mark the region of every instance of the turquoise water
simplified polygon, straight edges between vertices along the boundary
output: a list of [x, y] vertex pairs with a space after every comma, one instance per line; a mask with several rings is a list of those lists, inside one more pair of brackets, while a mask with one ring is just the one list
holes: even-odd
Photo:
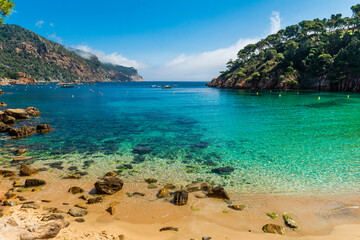
[[[163, 180], [186, 184], [192, 181], [206, 180], [216, 184], [220, 184], [237, 191], [276, 194], [327, 194], [360, 193], [360, 95], [343, 93], [288, 92], [255, 92], [232, 90], [223, 90], [205, 87], [203, 83], [175, 83], [179, 86], [172, 89], [151, 88], [152, 83], [105, 83], [92, 86], [81, 86], [70, 89], [59, 88], [54, 85], [2, 87], [4, 91], [10, 91], [14, 94], [1, 95], [1, 101], [7, 102], [9, 108], [35, 106], [42, 112], [41, 118], [33, 118], [16, 124], [24, 124], [48, 123], [56, 129], [48, 134], [17, 140], [8, 139], [1, 142], [2, 146], [10, 144], [31, 149], [27, 154], [40, 160], [62, 161], [71, 164], [90, 172], [104, 171], [122, 164], [131, 164], [134, 169], [122, 170], [123, 177], [141, 178], [151, 175]], [[213, 173], [211, 169], [228, 166], [235, 168], [232, 173], [224, 175]], [[152, 153], [141, 155], [131, 153], [135, 146], [151, 148]]]

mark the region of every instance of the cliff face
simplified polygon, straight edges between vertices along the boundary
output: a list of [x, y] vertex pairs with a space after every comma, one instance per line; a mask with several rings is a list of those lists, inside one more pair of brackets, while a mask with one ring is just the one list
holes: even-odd
[[61, 45], [51, 41], [19, 26], [15, 25], [5, 25], [0, 27], [0, 76], [8, 77], [16, 73], [21, 72], [29, 75], [38, 81], [58, 81], [100, 82], [119, 81], [143, 81], [142, 77], [138, 75], [137, 70], [133, 68], [101, 63], [96, 56], [93, 55], [89, 58], [84, 58], [75, 52], [68, 49]]

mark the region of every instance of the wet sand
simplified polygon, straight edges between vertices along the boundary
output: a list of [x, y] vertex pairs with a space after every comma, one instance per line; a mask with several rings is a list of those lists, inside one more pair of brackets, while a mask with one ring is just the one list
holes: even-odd
[[[184, 206], [176, 206], [171, 203], [173, 196], [162, 198], [155, 196], [164, 183], [156, 183], [157, 188], [149, 189], [147, 183], [143, 182], [134, 183], [129, 179], [124, 179], [124, 188], [113, 195], [105, 195], [102, 203], [88, 204], [78, 196], [84, 195], [90, 197], [95, 193], [94, 188], [95, 179], [61, 179], [56, 174], [49, 172], [41, 172], [30, 177], [17, 177], [23, 182], [28, 178], [36, 178], [45, 180], [47, 184], [41, 187], [40, 191], [14, 192], [19, 196], [23, 197], [40, 205], [40, 209], [21, 209], [22, 202], [15, 198], [10, 200], [19, 203], [14, 207], [2, 206], [4, 217], [12, 217], [19, 223], [45, 223], [40, 221], [43, 216], [49, 214], [43, 207], [55, 207], [64, 212], [65, 220], [70, 221], [70, 226], [62, 230], [55, 239], [120, 239], [118, 235], [124, 235], [126, 239], [200, 239], [205, 236], [209, 236], [213, 239], [334, 239], [360, 239], [360, 208], [359, 195], [339, 196], [303, 197], [259, 195], [228, 192], [231, 198], [231, 203], [220, 199], [195, 197], [201, 192], [189, 193], [188, 203]], [[288, 214], [298, 223], [299, 227], [296, 231], [286, 227], [285, 236], [263, 233], [262, 228], [265, 224], [272, 223], [284, 226], [282, 216], [283, 212]], [[88, 213], [84, 218], [86, 222], [80, 223], [76, 222], [75, 218], [65, 213], [76, 204], [81, 204], [87, 207]], [[3, 178], [0, 183], [0, 190], [4, 195], [12, 186], [13, 180], [9, 178]], [[68, 193], [68, 189], [73, 186], [78, 186], [84, 189], [85, 193], [75, 194]], [[113, 201], [120, 202], [115, 208], [114, 216], [109, 214], [106, 210]], [[229, 208], [229, 204], [243, 204], [247, 207], [240, 212]], [[177, 227], [179, 231], [165, 231], [161, 232], [158, 230], [165, 226]], [[279, 217], [273, 220], [265, 214], [274, 211]], [[144, 196], [136, 195], [129, 197], [133, 192], [140, 192], [145, 194]], [[179, 189], [180, 185], [174, 190], [169, 190], [169, 193]], [[48, 200], [51, 202], [44, 202], [40, 200]]]

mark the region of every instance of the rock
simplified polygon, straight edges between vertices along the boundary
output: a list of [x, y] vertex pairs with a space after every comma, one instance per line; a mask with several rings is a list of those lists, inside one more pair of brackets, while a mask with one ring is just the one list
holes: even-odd
[[85, 191], [81, 188], [76, 186], [72, 187], [70, 187], [68, 191], [69, 192], [73, 194], [75, 194], [84, 192]]
[[25, 176], [32, 176], [30, 175], [35, 174], [39, 172], [39, 169], [35, 168], [31, 168], [30, 166], [26, 165], [21, 165], [20, 170], [20, 175]]
[[25, 183], [25, 187], [34, 187], [44, 185], [47, 183], [43, 180], [39, 179], [26, 179]]
[[231, 198], [229, 196], [223, 187], [219, 186], [217, 187], [213, 188], [208, 192], [208, 196], [212, 198], [229, 199]]
[[0, 102], [0, 107], [6, 107], [8, 105], [4, 102]]
[[5, 114], [13, 117], [17, 119], [25, 119], [30, 117], [30, 115], [23, 109], [6, 109], [5, 112]]
[[16, 149], [15, 152], [16, 154], [21, 155], [27, 152], [27, 149]]
[[83, 218], [76, 218], [75, 221], [81, 223], [85, 222], [85, 219]]
[[164, 188], [172, 190], [176, 188], [177, 187], [173, 184], [166, 184], [164, 187]]
[[0, 132], [8, 132], [10, 129], [10, 127], [6, 124], [2, 122], [0, 122]]
[[69, 175], [64, 178], [66, 179], [80, 179], [81, 177], [81, 176], [77, 174], [72, 174], [74, 175]]
[[28, 199], [22, 196], [17, 196], [16, 198], [20, 199], [18, 200], [21, 201], [26, 201]]
[[207, 198], [207, 195], [203, 194], [205, 193], [199, 192], [201, 193], [196, 193], [193, 195], [197, 198], [201, 198], [199, 199], [203, 198]]
[[11, 177], [16, 175], [13, 171], [7, 170], [0, 170], [0, 175], [3, 175], [3, 177]]
[[11, 137], [18, 138], [26, 137], [31, 135], [35, 133], [35, 128], [33, 127], [29, 127], [25, 125], [23, 125], [21, 129], [15, 128], [10, 128], [8, 132], [8, 133]]
[[15, 162], [23, 161], [31, 159], [33, 157], [24, 156], [20, 156], [18, 157], [14, 157], [13, 160]]
[[289, 227], [290, 228], [297, 229], [298, 227], [297, 223], [288, 215], [287, 214], [283, 214], [283, 219], [285, 223], [285, 225]]
[[4, 201], [3, 202], [3, 206], [15, 206], [16, 204], [17, 203], [10, 201], [6, 200]]
[[78, 198], [86, 201], [87, 201], [88, 197], [84, 195], [82, 195]]
[[182, 205], [186, 205], [188, 200], [188, 192], [185, 190], [180, 190], [175, 192], [173, 201], [175, 205], [181, 206]]
[[8, 124], [12, 124], [16, 122], [16, 118], [8, 115], [3, 115], [3, 120], [2, 118], [3, 123]]
[[204, 183], [198, 183], [192, 184], [187, 186], [186, 189], [190, 192], [203, 191], [209, 191], [212, 187], [212, 185], [206, 182], [202, 182]]
[[59, 221], [50, 222], [50, 223], [40, 226], [35, 232], [36, 234], [35, 238], [33, 238], [34, 240], [37, 239], [46, 239], [53, 238], [57, 236], [61, 229], [68, 227], [70, 223], [67, 221], [63, 220], [59, 220]]
[[200, 142], [194, 145], [194, 147], [198, 148], [203, 149], [207, 148], [209, 145], [209, 143], [207, 142]]
[[214, 173], [222, 175], [228, 175], [232, 173], [235, 169], [231, 167], [223, 167], [221, 168], [217, 168], [210, 170]]
[[278, 234], [282, 235], [285, 234], [285, 228], [282, 226], [274, 224], [267, 224], [262, 227], [263, 232], [267, 233]]
[[103, 201], [103, 198], [101, 197], [96, 197], [94, 198], [90, 198], [87, 200], [87, 204], [92, 204], [99, 203]]
[[112, 215], [114, 215], [115, 211], [115, 206], [116, 206], [120, 203], [118, 202], [112, 202], [106, 210], [108, 212]]
[[60, 214], [49, 214], [51, 215], [47, 215], [42, 218], [41, 221], [47, 221], [56, 220], [60, 220], [64, 219], [64, 216]]
[[247, 206], [243, 205], [232, 205], [228, 206], [228, 207], [234, 210], [238, 210], [241, 211], [242, 210]]
[[202, 240], [211, 240], [212, 238], [208, 236], [204, 236], [206, 237], [202, 237]]
[[27, 208], [38, 209], [41, 207], [37, 204], [31, 203], [24, 203], [21, 208]]
[[145, 179], [145, 183], [146, 181], [148, 184], [157, 183], [157, 179], [153, 178], [149, 178]]
[[132, 152], [132, 153], [137, 154], [147, 154], [152, 152], [152, 149], [151, 148], [141, 147], [135, 147]]
[[36, 130], [37, 132], [42, 134], [48, 132], [52, 130], [51, 126], [48, 124], [39, 124], [38, 126], [37, 124]]
[[9, 191], [5, 193], [6, 200], [7, 199], [11, 199], [16, 197], [18, 195], [14, 193], [12, 193], [9, 189]]
[[157, 187], [157, 186], [153, 184], [149, 184], [148, 187], [148, 189], [156, 189]]
[[158, 198], [163, 198], [169, 196], [168, 190], [165, 188], [161, 189], [160, 189], [157, 195]]
[[88, 207], [84, 205], [80, 204], [75, 204], [75, 208], [76, 207], [83, 209], [87, 209]]
[[141, 196], [141, 197], [145, 196], [145, 194], [140, 192], [135, 192], [131, 195], [134, 196]]
[[37, 116], [41, 115], [40, 111], [36, 108], [34, 107], [29, 107], [25, 109], [26, 113], [31, 116]]
[[102, 194], [109, 194], [111, 195], [122, 189], [123, 185], [123, 181], [117, 177], [105, 176], [96, 182], [95, 185], [96, 192]]
[[168, 227], [164, 227], [159, 230], [160, 232], [165, 231], [178, 231], [178, 228], [174, 227], [166, 226]]
[[71, 208], [68, 212], [68, 214], [74, 217], [82, 217], [86, 215], [88, 213], [87, 210], [75, 207], [73, 208]]
[[265, 214], [271, 218], [271, 219], [275, 219], [279, 216], [277, 214], [273, 212], [274, 213], [267, 213]]
[[106, 172], [105, 176], [110, 176], [115, 177], [117, 174], [117, 172], [111, 171], [107, 173]]

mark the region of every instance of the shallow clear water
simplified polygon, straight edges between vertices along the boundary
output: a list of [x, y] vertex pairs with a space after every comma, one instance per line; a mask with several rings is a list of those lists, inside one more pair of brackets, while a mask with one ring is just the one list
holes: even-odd
[[[146, 82], [144, 83], [108, 83], [64, 89], [54, 85], [5, 87], [1, 89], [14, 93], [0, 96], [1, 100], [7, 103], [9, 108], [25, 108], [29, 106], [37, 107], [42, 113], [41, 118], [33, 118], [16, 124], [31, 123], [48, 123], [56, 129], [48, 134], [17, 140], [6, 140], [1, 142], [2, 146], [10, 144], [31, 149], [28, 155], [37, 156], [41, 160], [54, 158], [73, 163], [92, 160], [98, 163], [95, 171], [107, 168], [112, 162], [116, 166], [122, 163], [130, 163], [135, 168], [131, 171], [123, 171], [123, 175], [140, 176], [155, 174], [160, 178], [171, 178], [175, 181], [185, 184], [192, 180], [205, 180], [220, 184], [241, 192], [288, 194], [323, 193], [329, 194], [350, 193], [359, 193], [360, 171], [360, 95], [343, 93], [281, 92], [255, 92], [232, 90], [222, 90], [204, 87], [204, 83], [174, 83], [179, 86], [172, 89], [150, 88], [152, 84], [167, 84]], [[220, 175], [210, 172], [212, 168], [228, 166], [235, 168], [234, 172], [228, 175]], [[131, 152], [139, 144], [153, 149], [152, 153], [139, 156]]]

